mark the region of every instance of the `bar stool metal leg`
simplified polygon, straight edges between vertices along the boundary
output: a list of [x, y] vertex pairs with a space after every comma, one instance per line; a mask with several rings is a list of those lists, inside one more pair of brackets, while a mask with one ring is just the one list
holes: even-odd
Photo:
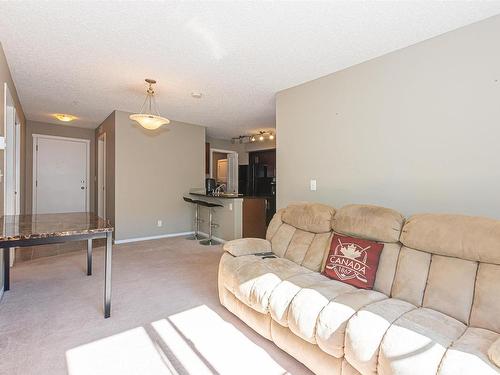
[[209, 231], [209, 235], [208, 239], [200, 241], [200, 244], [203, 245], [207, 246], [218, 245], [220, 244], [220, 242], [213, 239], [213, 228], [219, 225], [213, 223], [213, 208], [209, 206], [209, 225], [208, 223]]
[[194, 203], [196, 204], [195, 215], [195, 230], [193, 235], [187, 237], [186, 239], [193, 240], [200, 240], [206, 238], [206, 236], [201, 235], [199, 232], [199, 228], [200, 222], [204, 221], [200, 218], [200, 213], [199, 215], [200, 210], [200, 206], [198, 203]]

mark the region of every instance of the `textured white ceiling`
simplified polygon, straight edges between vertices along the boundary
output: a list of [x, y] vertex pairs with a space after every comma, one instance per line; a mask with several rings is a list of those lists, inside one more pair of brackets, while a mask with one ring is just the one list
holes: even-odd
[[[356, 1], [334, 2], [74, 2], [1, 2], [0, 7], [0, 36], [27, 119], [57, 123], [50, 115], [55, 112], [72, 113], [81, 119], [69, 126], [96, 127], [114, 109], [138, 111], [143, 101], [145, 86], [142, 79], [150, 77], [158, 80], [158, 101], [161, 114], [172, 119], [207, 126], [209, 135], [219, 137], [228, 137], [263, 128], [274, 127], [275, 93], [281, 90], [500, 13], [500, 2], [440, 2], [430, 1], [400, 2]], [[190, 96], [191, 91], [202, 91], [203, 99], [195, 99]]]

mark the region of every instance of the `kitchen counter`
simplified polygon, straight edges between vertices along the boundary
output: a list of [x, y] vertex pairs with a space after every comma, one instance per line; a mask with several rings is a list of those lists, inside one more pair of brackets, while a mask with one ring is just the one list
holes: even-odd
[[[241, 194], [228, 194], [212, 195], [206, 194], [205, 189], [190, 189], [189, 194], [193, 199], [197, 199], [222, 205], [214, 209], [214, 221], [219, 225], [216, 230], [214, 235], [217, 240], [231, 240], [244, 237], [257, 237], [264, 238], [266, 229], [266, 211], [274, 197], [256, 196], [249, 196]], [[200, 214], [205, 220], [200, 225], [200, 229], [204, 234], [208, 232], [208, 209], [205, 207], [200, 207]]]
[[243, 194], [229, 193], [222, 193], [218, 195], [214, 195], [208, 194], [203, 190], [204, 191], [192, 191], [188, 193], [191, 195], [206, 197], [213, 198], [229, 199], [246, 198]]
[[214, 195], [208, 194], [203, 190], [199, 190], [201, 191], [190, 191], [189, 194], [192, 195], [211, 198], [233, 199], [243, 198], [246, 199], [270, 199], [274, 197], [272, 196], [260, 196], [248, 195], [232, 193], [223, 193], [219, 195]]

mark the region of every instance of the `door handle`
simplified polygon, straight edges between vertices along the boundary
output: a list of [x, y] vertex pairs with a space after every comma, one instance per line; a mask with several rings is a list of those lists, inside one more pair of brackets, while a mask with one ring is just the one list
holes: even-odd
[[81, 190], [84, 190], [86, 188], [83, 186], [81, 186]]

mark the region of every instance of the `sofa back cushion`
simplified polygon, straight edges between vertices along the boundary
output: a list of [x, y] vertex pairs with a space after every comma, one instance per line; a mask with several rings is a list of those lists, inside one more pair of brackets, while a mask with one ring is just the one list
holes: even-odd
[[500, 221], [487, 218], [461, 215], [441, 214], [419, 214], [411, 217], [405, 224], [401, 234], [401, 242], [408, 247], [440, 255], [449, 256], [473, 261], [500, 264]]
[[286, 258], [313, 271], [319, 272], [328, 248], [329, 242], [331, 235], [331, 221], [336, 209], [326, 205], [311, 203], [297, 203], [280, 210], [275, 214], [268, 227], [266, 238], [271, 242], [273, 251], [277, 256]]
[[282, 220], [283, 222], [303, 231], [314, 233], [326, 233], [331, 231], [331, 223], [335, 212], [334, 208], [323, 204], [313, 203], [296, 203], [288, 206], [282, 213]]
[[388, 295], [390, 294], [396, 270], [396, 267], [401, 246], [399, 239], [401, 231], [404, 221], [404, 217], [399, 213], [391, 209], [377, 206], [353, 204], [342, 207], [336, 212], [332, 222], [332, 227], [335, 233], [383, 243], [384, 247], [379, 260], [377, 272], [373, 289]]
[[493, 285], [500, 285], [500, 222], [495, 220], [461, 215], [421, 214], [409, 218], [403, 228], [401, 236], [402, 247], [392, 292], [393, 297], [405, 300], [419, 306], [427, 307], [444, 313], [470, 325], [500, 332], [500, 320], [496, 318], [500, 313], [500, 298], [492, 291]]
[[399, 242], [400, 235], [404, 220], [403, 216], [395, 210], [378, 206], [370, 205], [351, 204], [343, 207], [337, 212], [332, 221], [332, 228], [338, 233], [374, 241], [389, 243], [395, 243]]

